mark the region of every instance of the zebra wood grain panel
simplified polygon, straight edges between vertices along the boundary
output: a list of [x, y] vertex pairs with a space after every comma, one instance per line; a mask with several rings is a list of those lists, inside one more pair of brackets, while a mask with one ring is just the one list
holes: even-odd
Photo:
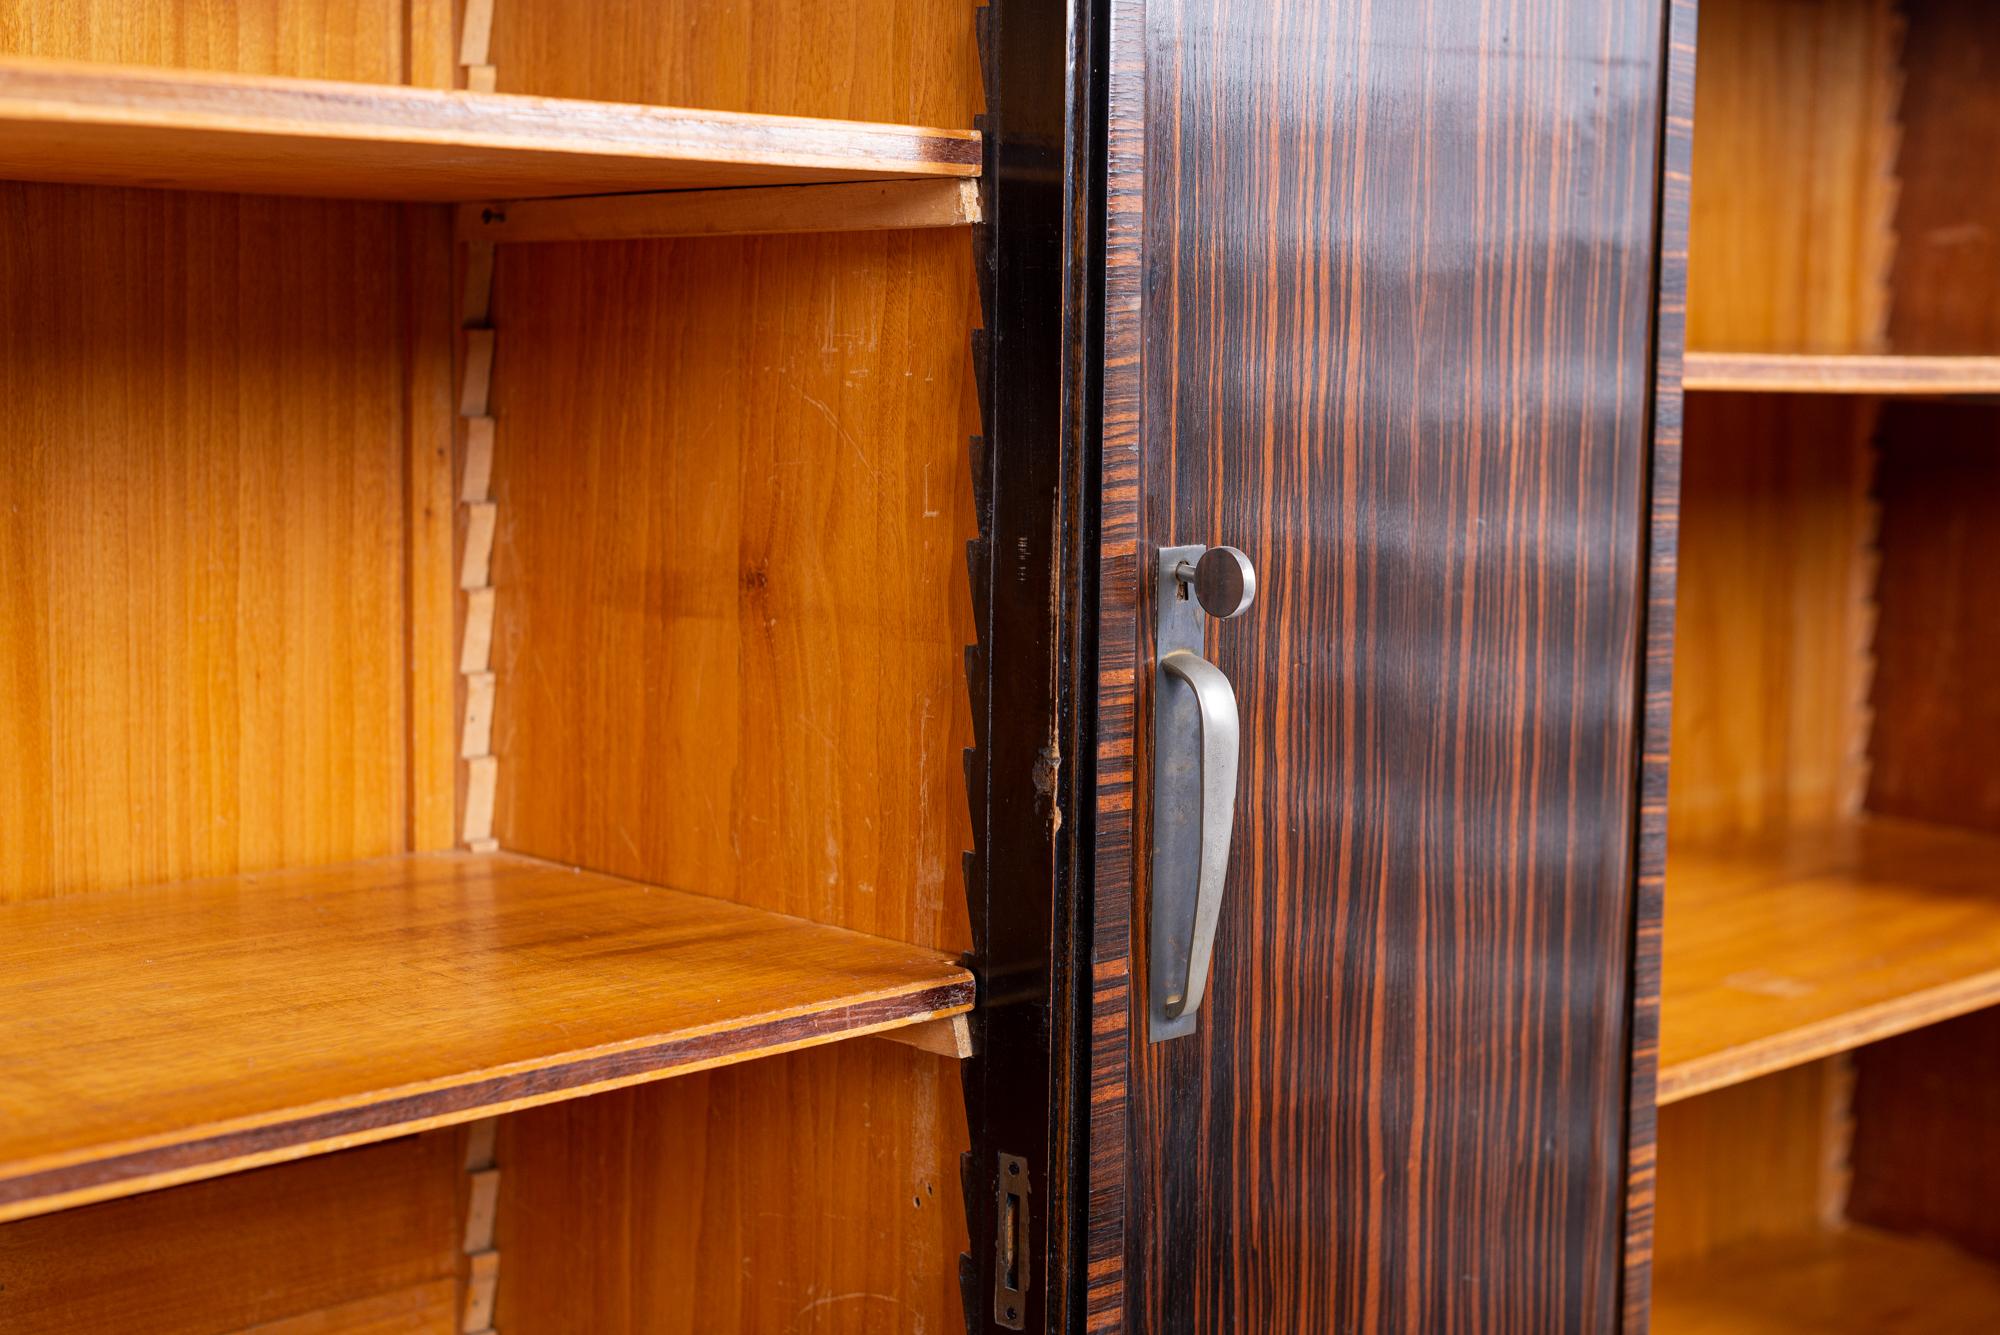
[[1090, 1332], [1126, 1331], [1134, 1292], [1128, 1278], [1129, 1183], [1133, 1142], [1131, 1074], [1135, 1016], [1145, 1007], [1132, 982], [1145, 976], [1136, 963], [1134, 922], [1138, 840], [1133, 802], [1140, 743], [1136, 688], [1142, 629], [1141, 533], [1145, 531], [1140, 477], [1145, 311], [1142, 289], [1143, 219], [1146, 194], [1144, 0], [1108, 0], [1107, 105], [1102, 133], [1105, 148], [1102, 364], [1098, 496], [1098, 595], [1096, 721], [1091, 868], [1090, 1097], [1085, 1321]]
[[0, 1088], [0, 1219], [77, 1204], [961, 1012], [972, 1003], [972, 978], [946, 955], [693, 895], [515, 858], [428, 853], [319, 870], [236, 877], [14, 905], [0, 911], [0, 1047], [8, 1056], [8, 1079]]
[[439, 201], [979, 174], [979, 143], [975, 132], [862, 122], [750, 115], [709, 110], [547, 99], [339, 82], [8, 59], [0, 62], [0, 174], [26, 180], [326, 196]]
[[[1209, 646], [1238, 689], [1245, 740], [1229, 889], [1200, 1036], [1150, 1047], [1134, 1032], [1126, 1312], [1131, 1329], [1166, 1332], [1276, 1329], [1606, 1329], [1617, 1321], [1624, 1216], [1635, 825], [1664, 13], [1658, 4], [1355, 5], [1157, 0], [1113, 10], [1112, 69], [1143, 54], [1146, 103], [1112, 102], [1112, 126], [1145, 115], [1138, 533], [1105, 551], [1107, 568], [1166, 542], [1233, 543], [1259, 562], [1259, 602]], [[1130, 576], [1105, 589], [1105, 617], [1139, 619]]]
[[274, 1322], [280, 1332], [419, 1331], [447, 1335], [456, 1330], [453, 1296], [457, 1246], [452, 1224], [460, 1176], [452, 1133], [437, 1132], [0, 1225], [0, 1324], [12, 1335], [66, 1335], [97, 1331], [198, 1332], [265, 1330]]
[[1638, 821], [1634, 891], [1629, 1090], [1627, 1112], [1622, 1326], [1640, 1335], [1647, 1327], [1657, 1192], [1655, 1089], [1658, 1063], [1661, 953], [1668, 848], [1669, 766], [1673, 721], [1685, 414], [1682, 393], [1687, 324], [1688, 272], [1698, 20], [1695, 0], [1668, 0], [1660, 167], [1653, 426], [1650, 465]]
[[388, 853], [408, 839], [405, 320], [400, 213], [394, 206], [7, 184], [0, 187], [0, 405], [8, 442], [0, 461], [0, 807], [0, 901]]

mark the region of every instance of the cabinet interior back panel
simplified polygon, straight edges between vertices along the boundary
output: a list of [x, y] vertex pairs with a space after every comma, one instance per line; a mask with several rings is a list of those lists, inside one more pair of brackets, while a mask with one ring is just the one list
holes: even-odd
[[148, 0], [0, 0], [0, 53], [190, 69], [390, 83], [403, 81], [405, 5], [398, 0]]
[[729, 4], [689, 0], [495, 0], [491, 50], [499, 91], [737, 111], [971, 128], [981, 86], [971, 0], [743, 0]]
[[103, 1332], [197, 1335], [254, 1330], [269, 1335], [446, 1335], [457, 1330], [462, 1134], [444, 1130], [24, 1220], [0, 1227], [0, 1324], [10, 1335], [93, 1335]]
[[0, 513], [0, 898], [17, 899], [269, 867], [342, 861], [398, 850], [405, 839], [404, 329], [398, 213], [379, 205], [5, 184], [0, 200]]

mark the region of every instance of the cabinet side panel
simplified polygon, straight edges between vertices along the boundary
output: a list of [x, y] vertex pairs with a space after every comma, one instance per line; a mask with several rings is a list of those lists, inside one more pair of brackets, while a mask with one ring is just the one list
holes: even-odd
[[965, 440], [977, 424], [966, 341], [976, 304], [964, 234], [915, 232], [821, 237], [507, 247], [495, 286], [495, 324], [505, 330], [495, 401], [496, 750], [504, 776], [495, 833], [507, 848], [935, 947], [968, 945], [958, 863], [970, 837], [959, 758], [970, 736], [961, 655], [970, 638], [963, 544], [974, 532]]
[[1669, 758], [1673, 712], [1685, 408], [1681, 380], [1687, 333], [1688, 267], [1698, 11], [1696, 0], [1668, 0], [1659, 168], [1654, 398], [1650, 466], [1640, 726], [1639, 800], [1633, 911], [1622, 1316], [1627, 1332], [1644, 1332], [1648, 1322], [1657, 1192], [1657, 1121], [1655, 1103], [1667, 849]]
[[[967, 333], [979, 323], [969, 241], [962, 231], [502, 247], [492, 302], [500, 343], [494, 406], [495, 751], [502, 775], [494, 833], [505, 847], [949, 950], [971, 945], [960, 862], [971, 836], [961, 756], [971, 739], [963, 649], [973, 638], [964, 549], [976, 531], [966, 443], [978, 420]], [[517, 1164], [569, 1153], [595, 1155], [604, 1190], [577, 1196], [556, 1172], [509, 1183], [502, 1205], [502, 1329], [515, 1301], [539, 1330], [539, 1268], [584, 1263], [621, 1277], [577, 1330], [946, 1328], [959, 1322], [955, 1262], [967, 1244], [955, 1173], [967, 1137], [954, 1064], [921, 1054], [891, 1061], [866, 1044], [841, 1058], [799, 1054], [700, 1082], [676, 1081], [626, 1100], [627, 1120], [588, 1110], [527, 1123], [513, 1136]], [[662, 1123], [700, 1131], [700, 1153], [631, 1139]], [[693, 1239], [720, 1251], [697, 1271], [659, 1260]], [[601, 1256], [564, 1263], [582, 1235]]]
[[392, 206], [9, 184], [0, 193], [0, 405], [5, 417], [5, 539], [0, 545], [0, 753], [0, 897], [18, 899], [289, 865], [328, 863], [398, 851], [406, 840], [403, 311], [399, 214]]

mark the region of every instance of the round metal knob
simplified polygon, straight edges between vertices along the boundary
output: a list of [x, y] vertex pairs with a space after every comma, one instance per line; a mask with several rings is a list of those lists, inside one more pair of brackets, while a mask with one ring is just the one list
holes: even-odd
[[1205, 612], [1217, 619], [1233, 618], [1248, 609], [1255, 597], [1256, 578], [1253, 566], [1245, 553], [1233, 546], [1210, 547], [1194, 564], [1182, 562], [1177, 572], [1182, 580], [1192, 584], [1196, 598]]

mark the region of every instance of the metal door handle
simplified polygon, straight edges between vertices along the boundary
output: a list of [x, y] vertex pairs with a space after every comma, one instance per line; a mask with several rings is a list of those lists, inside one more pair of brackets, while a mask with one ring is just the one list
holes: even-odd
[[1231, 839], [1240, 740], [1238, 708], [1233, 688], [1223, 672], [1194, 652], [1183, 650], [1164, 655], [1160, 663], [1166, 674], [1185, 683], [1193, 692], [1200, 724], [1199, 777], [1199, 831], [1200, 853], [1192, 926], [1182, 987], [1163, 998], [1163, 1011], [1170, 1020], [1198, 1011], [1206, 988]]
[[1157, 1041], [1192, 1032], [1208, 984], [1215, 937], [1221, 913], [1233, 821], [1240, 743], [1240, 722], [1235, 692], [1227, 676], [1201, 653], [1208, 616], [1228, 619], [1247, 609], [1255, 594], [1255, 577], [1247, 557], [1234, 548], [1162, 548], [1156, 570], [1156, 663], [1154, 694], [1151, 901], [1149, 949], [1150, 1039]]

